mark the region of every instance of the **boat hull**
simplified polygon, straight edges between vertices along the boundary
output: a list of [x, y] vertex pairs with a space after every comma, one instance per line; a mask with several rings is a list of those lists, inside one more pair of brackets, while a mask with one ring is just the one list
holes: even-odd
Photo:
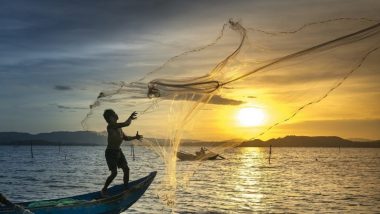
[[[100, 192], [95, 192], [82, 195], [74, 196], [66, 199], [71, 199], [81, 201], [80, 203], [71, 205], [59, 206], [46, 206], [28, 207], [29, 203], [30, 204], [34, 202], [26, 202], [16, 204], [26, 208], [35, 214], [80, 214], [114, 214], [119, 213], [124, 211], [134, 204], [144, 193], [148, 188], [156, 176], [156, 172], [152, 172], [147, 176], [138, 180], [129, 183], [128, 190], [124, 190], [124, 185], [117, 185], [110, 188], [108, 190], [110, 197], [106, 198], [101, 198]], [[17, 213], [16, 210], [8, 208], [0, 208], [0, 214], [11, 214]], [[63, 200], [61, 199], [55, 199], [58, 200]]]
[[184, 161], [201, 160], [216, 160], [218, 158], [218, 154], [210, 153], [203, 155], [195, 155], [182, 152], [177, 152], [177, 156], [180, 160]]

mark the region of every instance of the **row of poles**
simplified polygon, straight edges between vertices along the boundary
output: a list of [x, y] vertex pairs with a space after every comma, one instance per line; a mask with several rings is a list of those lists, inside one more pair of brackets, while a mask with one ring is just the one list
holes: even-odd
[[[34, 158], [33, 149], [33, 144], [31, 141], [30, 146], [30, 150], [32, 160]], [[61, 144], [58, 144], [59, 150], [59, 154], [61, 151]], [[66, 159], [66, 154], [65, 156], [65, 161]]]
[[[131, 144], [131, 154], [133, 158], [133, 161], [135, 161], [135, 155], [134, 146], [135, 145]], [[272, 149], [272, 145], [270, 145], [269, 148], [269, 153], [268, 162], [270, 165], [271, 161]], [[33, 144], [31, 141], [30, 146], [31, 158], [34, 158], [33, 149]], [[61, 144], [59, 144], [59, 154], [61, 150]], [[340, 145], [339, 147], [339, 153], [340, 151]], [[65, 158], [66, 160], [66, 156], [65, 154]]]
[[[134, 146], [135, 145], [131, 144], [131, 154], [133, 158], [133, 161], [135, 161], [135, 155]], [[32, 158], [34, 158], [33, 149], [33, 144], [31, 141], [30, 146], [31, 159]], [[61, 144], [57, 145], [59, 146], [59, 154], [61, 151]], [[65, 154], [65, 158], [66, 160], [66, 156]]]

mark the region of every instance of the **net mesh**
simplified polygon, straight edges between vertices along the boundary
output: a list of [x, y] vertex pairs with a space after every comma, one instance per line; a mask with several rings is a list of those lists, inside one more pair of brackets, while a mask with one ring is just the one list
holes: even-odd
[[[267, 112], [266, 124], [252, 128], [250, 132], [250, 139], [259, 138], [284, 123], [296, 118], [299, 113], [329, 97], [337, 89], [354, 73], [364, 66], [369, 59], [379, 58], [380, 34], [380, 25], [379, 21], [363, 18], [339, 18], [304, 24], [297, 28], [278, 32], [243, 26], [240, 22], [231, 20], [224, 24], [215, 40], [209, 44], [180, 54], [169, 59], [161, 66], [135, 81], [108, 83], [109, 87], [98, 95], [82, 124], [85, 127], [100, 118], [103, 108], [112, 108], [121, 115], [137, 111], [140, 117], [133, 126], [146, 136], [153, 136], [144, 140], [145, 145], [159, 155], [165, 164], [165, 176], [158, 194], [168, 205], [175, 205], [175, 188], [187, 184], [190, 176], [195, 172], [201, 161], [195, 162], [187, 174], [176, 175], [177, 154], [184, 137], [188, 137], [195, 125], [194, 120], [201, 111], [210, 108], [222, 108], [227, 105], [247, 105]], [[217, 145], [212, 150], [221, 154], [225, 149], [237, 146], [240, 142], [228, 141]], [[201, 113], [204, 120], [212, 114]]]

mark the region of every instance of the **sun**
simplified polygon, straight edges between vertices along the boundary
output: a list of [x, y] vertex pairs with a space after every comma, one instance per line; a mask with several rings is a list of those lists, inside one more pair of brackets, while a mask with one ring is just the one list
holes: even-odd
[[260, 108], [246, 107], [248, 108], [244, 108], [240, 109], [237, 115], [237, 119], [240, 125], [243, 126], [259, 126], [264, 124], [266, 116], [265, 112], [261, 109]]

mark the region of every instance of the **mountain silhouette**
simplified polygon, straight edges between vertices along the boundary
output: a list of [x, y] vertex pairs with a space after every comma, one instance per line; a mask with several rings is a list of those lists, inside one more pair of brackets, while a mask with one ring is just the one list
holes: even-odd
[[86, 131], [79, 131], [73, 132], [60, 131], [56, 132], [46, 133], [34, 134], [14, 132], [0, 132], [0, 145], [23, 145], [32, 143], [38, 145], [36, 144], [45, 145], [57, 145], [61, 144], [70, 145], [107, 145], [107, 137], [101, 133]]
[[345, 139], [335, 136], [296, 136], [292, 135], [281, 138], [276, 138], [264, 141], [258, 139], [250, 141], [243, 142], [240, 146], [261, 147], [269, 146], [276, 147], [367, 147], [380, 148], [380, 140], [372, 141], [354, 141]]
[[[29, 145], [32, 143], [35, 145], [103, 145], [103, 146], [107, 145], [107, 137], [105, 133], [101, 133], [88, 131], [77, 131], [73, 132], [61, 131], [56, 132], [33, 134], [17, 132], [0, 132], [0, 145]], [[238, 146], [243, 147], [267, 147], [271, 145], [273, 147], [365, 147], [380, 148], [380, 140], [372, 141], [356, 141], [345, 139], [335, 136], [296, 136], [292, 135], [284, 137], [271, 139], [264, 141], [258, 139], [249, 141], [244, 141]], [[219, 141], [210, 142], [188, 139], [184, 139], [182, 145], [183, 146], [214, 146], [221, 143], [225, 143], [228, 141], [218, 142]], [[160, 139], [156, 139], [161, 145], [165, 145], [166, 140]], [[141, 145], [145, 145], [144, 143], [140, 143]], [[235, 142], [238, 140], [232, 140]]]

